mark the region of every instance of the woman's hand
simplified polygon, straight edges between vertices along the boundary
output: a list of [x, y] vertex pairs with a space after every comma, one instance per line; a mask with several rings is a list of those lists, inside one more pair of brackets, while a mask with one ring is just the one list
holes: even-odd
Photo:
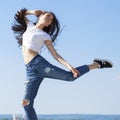
[[73, 74], [73, 78], [74, 76], [75, 78], [79, 76], [80, 74], [80, 72], [76, 69], [72, 67], [70, 68], [72, 69], [70, 69]]

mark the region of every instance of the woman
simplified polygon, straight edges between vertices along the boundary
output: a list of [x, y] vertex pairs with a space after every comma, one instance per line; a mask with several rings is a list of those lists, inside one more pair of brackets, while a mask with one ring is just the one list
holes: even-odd
[[[38, 120], [37, 117], [36, 113], [33, 106], [35, 97], [36, 97], [40, 84], [44, 78], [50, 78], [62, 80], [67, 81], [72, 81], [76, 79], [91, 70], [99, 68], [111, 68], [113, 64], [109, 61], [101, 59], [95, 59], [92, 64], [88, 65], [85, 65], [75, 68], [62, 58], [56, 51], [52, 43], [55, 41], [59, 33], [60, 27], [60, 25], [55, 15], [51, 12], [47, 12], [40, 10], [28, 10], [24, 8], [19, 11], [15, 14], [15, 21], [12, 27], [13, 32], [14, 31], [16, 39], [17, 39], [19, 44], [22, 48], [23, 57], [25, 64], [26, 68], [27, 80], [26, 82], [24, 100], [23, 98], [22, 104], [25, 110], [27, 120]], [[47, 45], [46, 46], [54, 58], [69, 69], [69, 71], [66, 71], [51, 64], [44, 58], [40, 55], [41, 48], [45, 45]], [[38, 18], [36, 23], [32, 23], [27, 17], [27, 15], [34, 15]]]

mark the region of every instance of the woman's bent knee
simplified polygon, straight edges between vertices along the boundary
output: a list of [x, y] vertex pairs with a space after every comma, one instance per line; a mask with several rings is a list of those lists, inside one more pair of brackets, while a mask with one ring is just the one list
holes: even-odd
[[30, 100], [26, 99], [25, 98], [22, 102], [23, 107], [24, 107], [30, 104]]

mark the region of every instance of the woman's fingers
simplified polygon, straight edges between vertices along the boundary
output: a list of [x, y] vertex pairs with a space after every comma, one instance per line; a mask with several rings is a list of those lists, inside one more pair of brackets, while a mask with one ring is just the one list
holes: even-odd
[[77, 77], [81, 74], [80, 73], [77, 69], [74, 68], [72, 69], [73, 77], [77, 78], [75, 77]]

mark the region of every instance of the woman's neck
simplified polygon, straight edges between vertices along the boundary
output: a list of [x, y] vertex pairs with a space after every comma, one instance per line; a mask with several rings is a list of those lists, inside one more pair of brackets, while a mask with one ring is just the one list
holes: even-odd
[[36, 27], [38, 28], [42, 30], [43, 30], [44, 26], [43, 24], [38, 24], [37, 22]]

